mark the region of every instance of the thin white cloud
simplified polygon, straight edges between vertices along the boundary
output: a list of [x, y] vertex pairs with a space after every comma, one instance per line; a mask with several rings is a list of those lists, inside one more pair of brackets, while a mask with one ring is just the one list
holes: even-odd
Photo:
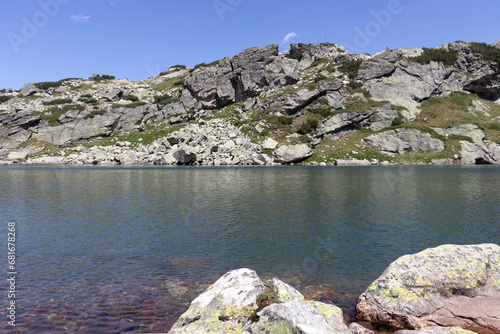
[[286, 35], [281, 43], [281, 45], [283, 45], [289, 43], [293, 38], [300, 37], [299, 35], [294, 32], [291, 32]]
[[72, 15], [71, 14], [70, 19], [76, 22], [89, 22], [91, 15], [87, 15], [80, 14], [76, 15]]
[[109, 5], [113, 5], [116, 3], [112, 1], [114, 0], [109, 0]]

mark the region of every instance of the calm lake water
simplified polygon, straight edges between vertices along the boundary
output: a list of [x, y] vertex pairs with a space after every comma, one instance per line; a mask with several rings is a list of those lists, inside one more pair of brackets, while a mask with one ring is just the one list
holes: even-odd
[[[462, 244], [500, 243], [500, 167], [491, 166], [471, 167], [398, 166], [390, 167], [164, 167], [136, 167], [0, 166], [0, 215], [2, 222], [0, 246], [4, 253], [3, 276], [7, 276], [7, 222], [14, 221], [17, 225], [17, 326], [14, 332], [39, 333], [141, 332], [146, 333], [167, 331], [195, 296], [229, 270], [244, 267], [255, 269], [262, 278], [277, 277], [297, 288], [309, 298], [335, 303], [343, 308], [347, 318], [351, 320], [356, 299], [397, 257], [446, 243]], [[2, 315], [7, 313], [6, 281], [0, 286]], [[0, 330], [12, 330], [3, 315]]]

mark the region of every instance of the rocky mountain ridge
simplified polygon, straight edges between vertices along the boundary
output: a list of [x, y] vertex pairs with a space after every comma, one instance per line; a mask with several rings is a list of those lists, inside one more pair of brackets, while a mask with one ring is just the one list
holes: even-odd
[[0, 159], [7, 163], [138, 164], [223, 165], [268, 165], [306, 162], [316, 164], [360, 165], [403, 163], [466, 164], [500, 164], [500, 49], [498, 43], [491, 45], [458, 41], [434, 49], [418, 48], [388, 49], [373, 56], [353, 54], [334, 44], [291, 44], [290, 50], [280, 53], [277, 45], [250, 48], [231, 58], [226, 58], [210, 64], [200, 64], [190, 70], [180, 64], [144, 81], [115, 80], [112, 76], [94, 75], [90, 78], [26, 84], [17, 93], [9, 89], [0, 91]]

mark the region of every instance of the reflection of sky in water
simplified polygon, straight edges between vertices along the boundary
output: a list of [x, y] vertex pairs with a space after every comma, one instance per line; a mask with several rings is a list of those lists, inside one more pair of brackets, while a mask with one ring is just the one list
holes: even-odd
[[0, 167], [0, 213], [4, 220], [15, 220], [18, 224], [18, 267], [24, 290], [21, 297], [29, 308], [52, 299], [70, 301], [77, 304], [103, 290], [106, 284], [112, 285], [111, 290], [131, 284], [139, 300], [142, 292], [137, 286], [159, 286], [167, 282], [182, 281], [210, 283], [230, 269], [249, 267], [264, 275], [273, 275], [300, 286], [311, 284], [328, 284], [353, 296], [359, 295], [396, 257], [446, 243], [468, 244], [499, 241], [500, 237], [499, 216], [500, 168], [496, 167], [408, 167], [332, 168], [305, 167], [243, 168], [60, 168]]

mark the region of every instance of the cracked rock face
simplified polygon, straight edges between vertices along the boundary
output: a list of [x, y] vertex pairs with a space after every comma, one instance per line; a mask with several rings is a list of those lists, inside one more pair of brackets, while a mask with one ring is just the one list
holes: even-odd
[[391, 264], [382, 275], [368, 287], [358, 300], [356, 311], [357, 318], [398, 328], [421, 328], [429, 326], [481, 327], [496, 330], [500, 329], [500, 246], [493, 244], [459, 246], [455, 245], [446, 245], [428, 249], [416, 254], [401, 257]]

